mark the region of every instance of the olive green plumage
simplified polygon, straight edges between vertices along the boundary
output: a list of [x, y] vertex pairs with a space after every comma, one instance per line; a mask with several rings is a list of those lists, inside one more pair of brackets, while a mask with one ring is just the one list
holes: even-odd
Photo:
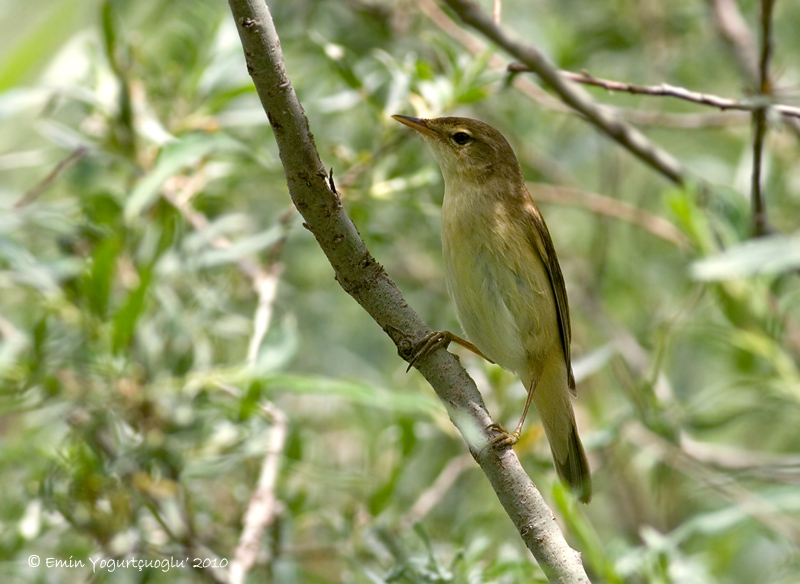
[[[447, 286], [466, 336], [486, 357], [520, 376], [541, 418], [552, 452], [558, 475], [584, 503], [591, 499], [591, 477], [587, 458], [578, 435], [570, 395], [576, 391], [570, 360], [570, 320], [565, 284], [549, 232], [525, 185], [521, 169], [513, 150], [502, 134], [491, 126], [477, 120], [455, 117], [424, 119], [395, 116], [397, 120], [418, 131], [431, 147], [443, 173], [445, 188], [442, 216], [442, 241]], [[517, 428], [504, 442], [513, 445], [518, 439], [525, 414]]]

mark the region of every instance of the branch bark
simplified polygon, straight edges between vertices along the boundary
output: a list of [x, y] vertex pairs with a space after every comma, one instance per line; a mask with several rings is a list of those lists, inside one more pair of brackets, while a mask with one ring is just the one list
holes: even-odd
[[[370, 254], [344, 210], [319, 158], [307, 119], [286, 73], [278, 36], [264, 0], [228, 0], [242, 43], [248, 68], [275, 135], [292, 199], [334, 269], [337, 281], [366, 310], [397, 346], [399, 354], [407, 360], [416, 344], [432, 331], [406, 302], [383, 268]], [[498, 451], [486, 446], [492, 437], [492, 420], [474, 383], [452, 354], [438, 349], [415, 365], [432, 386], [444, 404], [451, 419], [463, 436], [472, 455], [488, 478], [503, 506], [517, 528], [522, 538], [552, 583], [589, 583], [581, 562], [580, 554], [568, 546], [551, 511], [523, 469], [513, 450]]]

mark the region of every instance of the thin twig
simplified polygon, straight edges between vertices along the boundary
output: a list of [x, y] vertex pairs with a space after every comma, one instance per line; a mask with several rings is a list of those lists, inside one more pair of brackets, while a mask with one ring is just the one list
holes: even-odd
[[[138, 488], [134, 485], [136, 492], [142, 502], [148, 509], [167, 537], [181, 546], [184, 551], [191, 557], [212, 560], [216, 566], [220, 560], [219, 556], [208, 547], [197, 540], [195, 534], [191, 532], [189, 525], [185, 523], [181, 526], [183, 533], [176, 532], [169, 524], [160, 508], [159, 499], [146, 489]], [[227, 584], [224, 573], [211, 570], [203, 570], [203, 576], [216, 584]], [[184, 514], [184, 520], [190, 514]]]
[[747, 112], [731, 111], [719, 113], [702, 114], [680, 113], [671, 113], [655, 111], [645, 111], [623, 108], [614, 108], [618, 115], [628, 121], [638, 126], [675, 128], [682, 129], [691, 129], [725, 127], [748, 124], [751, 116]]
[[429, 488], [422, 492], [405, 516], [401, 522], [401, 526], [406, 529], [416, 522], [424, 518], [437, 504], [460, 476], [467, 470], [472, 467], [472, 462], [469, 456], [463, 455], [450, 460], [433, 482]]
[[739, 10], [735, 0], [708, 0], [712, 13], [714, 23], [721, 37], [731, 49], [739, 67], [751, 86], [756, 84], [758, 77], [758, 72], [756, 56], [756, 40]]
[[[740, 12], [735, 0], [707, 0], [712, 10], [713, 21], [721, 37], [729, 47], [746, 81], [746, 85], [751, 88], [756, 89], [760, 86], [759, 52], [755, 36], [750, 29]], [[800, 137], [800, 119], [784, 116], [784, 121], [786, 125], [796, 136]]]
[[271, 322], [274, 302], [277, 295], [278, 285], [283, 264], [279, 262], [272, 265], [266, 273], [259, 274], [253, 281], [253, 285], [258, 297], [258, 302], [254, 318], [253, 332], [249, 341], [246, 360], [248, 364], [252, 365], [256, 363], [263, 340], [267, 333]]
[[[271, 323], [272, 313], [282, 269], [280, 258], [282, 250], [289, 232], [290, 221], [295, 212], [293, 206], [278, 219], [283, 232], [279, 240], [273, 243], [265, 267], [249, 258], [244, 257], [236, 260], [240, 270], [250, 278], [258, 298], [258, 302], [253, 321], [253, 332], [248, 344], [247, 363], [254, 364], [257, 360], [259, 351]], [[162, 188], [162, 196], [176, 208], [192, 227], [199, 231], [207, 227], [209, 222], [205, 215], [193, 208], [189, 202], [206, 184], [206, 178], [202, 172], [198, 171], [188, 177], [182, 176], [171, 177]], [[211, 241], [211, 246], [218, 249], [229, 249], [232, 243], [227, 238], [220, 236]]]
[[[207, 178], [200, 168], [188, 176], [174, 176], [165, 181], [161, 191], [161, 196], [176, 208], [187, 221], [195, 230], [200, 231], [208, 227], [209, 222], [206, 216], [197, 210], [190, 204], [195, 195], [200, 192], [207, 182]], [[248, 258], [240, 258], [236, 262], [240, 269], [254, 281], [264, 276], [264, 271], [257, 263]], [[217, 249], [229, 249], [232, 244], [230, 240], [223, 236], [218, 236], [211, 241], [211, 246]]]
[[691, 243], [681, 231], [667, 220], [625, 202], [582, 190], [539, 183], [528, 183], [528, 187], [535, 201], [577, 206], [585, 208], [595, 213], [618, 219], [635, 225], [685, 251], [691, 249]]
[[688, 475], [736, 506], [742, 511], [769, 528], [785, 537], [796, 545], [800, 542], [800, 526], [771, 501], [745, 488], [727, 473], [723, 474], [715, 471], [693, 457], [682, 448], [678, 447], [649, 429], [639, 422], [631, 422], [623, 427], [622, 433], [637, 450], [648, 450], [654, 454], [659, 461]]
[[774, 4], [774, 0], [761, 0], [760, 5], [761, 9], [760, 20], [761, 25], [760, 38], [759, 71], [759, 92], [763, 95], [770, 95], [772, 91], [770, 75], [770, 62], [773, 48], [772, 31], [772, 15]]
[[[278, 509], [278, 503], [275, 493], [279, 464], [283, 451], [288, 429], [288, 423], [286, 415], [272, 404], [268, 403], [263, 406], [263, 411], [273, 422], [266, 438], [266, 449], [257, 486], [252, 495], [243, 519], [243, 527], [239, 542], [230, 565], [230, 584], [243, 584], [247, 573], [255, 563], [261, 546], [261, 539], [265, 528], [273, 522]], [[262, 557], [262, 562], [267, 561]]]
[[[767, 234], [768, 230], [764, 197], [762, 191], [762, 171], [763, 149], [768, 129], [766, 107], [762, 107], [753, 114], [753, 165], [751, 183], [752, 224], [753, 235], [757, 237]], [[772, 93], [769, 68], [772, 50], [772, 9], [774, 5], [773, 0], [760, 0], [761, 18], [759, 68], [759, 94], [766, 97]]]
[[[678, 445], [658, 434], [638, 420], [623, 424], [620, 434], [639, 450], [649, 451], [661, 462], [691, 477], [757, 520], [796, 543], [800, 541], [800, 527], [794, 522], [785, 518], [774, 504], [744, 487], [731, 476], [730, 472], [720, 473], [713, 467], [722, 468], [728, 471], [735, 469], [739, 470], [765, 463], [797, 472], [798, 457], [768, 457], [753, 452], [727, 450], [727, 456], [743, 456], [734, 463], [724, 459], [720, 447], [693, 442], [684, 432], [676, 432], [680, 437]], [[619, 354], [637, 377], [647, 379], [652, 375], [653, 363], [649, 355], [630, 334], [624, 331], [615, 331], [616, 341], [620, 346]], [[660, 402], [656, 409], [667, 415], [663, 422], [669, 424], [668, 411], [675, 398], [668, 380], [662, 372], [654, 383], [647, 380], [646, 385], [654, 385], [653, 397]], [[659, 423], [662, 433], [665, 429], [663, 423]]]
[[[736, 110], [750, 112], [756, 112], [767, 107], [787, 117], [800, 118], [800, 108], [781, 104], [767, 106], [762, 100], [746, 101], [741, 101], [703, 93], [691, 91], [685, 88], [668, 84], [650, 85], [638, 85], [595, 77], [585, 71], [578, 73], [563, 70], [559, 73], [564, 77], [572, 81], [583, 84], [601, 87], [608, 90], [640, 95], [670, 97], [698, 104], [710, 106], [722, 110]], [[530, 71], [526, 65], [514, 63], [508, 66], [509, 71]]]
[[582, 115], [605, 134], [628, 150], [641, 160], [675, 183], [683, 185], [691, 179], [689, 173], [675, 157], [651, 141], [639, 131], [612, 114], [608, 109], [600, 106], [581, 88], [571, 83], [559, 74], [558, 70], [540, 50], [513, 38], [503, 29], [494, 24], [481, 8], [471, 0], [445, 0], [446, 4], [451, 7], [466, 24], [472, 26], [527, 66], [555, 91], [566, 104]]
[[763, 150], [767, 129], [766, 110], [763, 108], [753, 113], [753, 163], [751, 175], [751, 192], [752, 234], [756, 237], [766, 235], [768, 231], [764, 201], [762, 191], [762, 168]]
[[[401, 356], [410, 360], [414, 346], [433, 332], [407, 303], [384, 269], [370, 254], [344, 210], [339, 197], [330, 188], [327, 171], [321, 162], [305, 114], [286, 73], [280, 42], [268, 9], [262, 0], [228, 0], [240, 36], [249, 71], [274, 133], [292, 199], [305, 220], [305, 225], [314, 236], [334, 269], [338, 282], [373, 318], [396, 345]], [[566, 584], [589, 582], [578, 553], [569, 547], [550, 510], [524, 470], [512, 449], [500, 450], [488, 446], [496, 435], [492, 420], [473, 381], [452, 354], [438, 349], [414, 364], [436, 391], [468, 446], [473, 458], [478, 462], [523, 540], [551, 581]]]
[[732, 446], [699, 442], [693, 439], [684, 432], [680, 437], [680, 448], [696, 460], [727, 472], [745, 473], [749, 475], [753, 475], [770, 482], [777, 482], [789, 484], [800, 484], [800, 456], [794, 455], [777, 455], [773, 453], [754, 451]]
[[[717, 114], [687, 114], [656, 112], [650, 112], [607, 106], [616, 115], [636, 125], [683, 128], [691, 129], [746, 124], [751, 117], [743, 113]], [[475, 57], [481, 57], [486, 55], [488, 48], [487, 44], [454, 23], [438, 6], [433, 0], [419, 0], [418, 6], [434, 25], [463, 46]], [[514, 76], [512, 87], [542, 107], [564, 113], [575, 113], [561, 101], [553, 97], [526, 76]], [[487, 65], [489, 69], [497, 71], [508, 70], [509, 62], [496, 53], [491, 53], [488, 57]]]
[[271, 323], [275, 300], [277, 296], [278, 286], [283, 268], [281, 256], [289, 231], [290, 222], [294, 215], [296, 209], [292, 208], [283, 213], [279, 220], [283, 232], [281, 238], [271, 246], [266, 269], [259, 270], [253, 278], [253, 285], [258, 297], [258, 303], [254, 318], [253, 332], [248, 346], [247, 357], [247, 364], [256, 364], [261, 346]]
[[31, 203], [37, 198], [50, 186], [51, 186], [62, 173], [81, 159], [89, 152], [87, 146], [79, 146], [67, 156], [58, 162], [51, 172], [27, 192], [14, 206], [15, 210], [21, 208]]

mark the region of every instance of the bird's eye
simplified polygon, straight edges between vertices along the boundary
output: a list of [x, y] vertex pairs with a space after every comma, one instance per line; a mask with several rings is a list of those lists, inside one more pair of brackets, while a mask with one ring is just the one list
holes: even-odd
[[470, 135], [464, 132], [456, 132], [452, 137], [453, 141], [460, 145], [464, 145], [468, 143], [471, 139]]

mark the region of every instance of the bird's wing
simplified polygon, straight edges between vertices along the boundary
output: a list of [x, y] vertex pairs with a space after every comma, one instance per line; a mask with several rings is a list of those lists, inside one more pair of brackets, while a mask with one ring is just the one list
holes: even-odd
[[548, 229], [538, 209], [533, 202], [529, 200], [531, 212], [526, 214], [531, 220], [533, 229], [529, 233], [537, 233], [539, 237], [531, 237], [531, 244], [540, 256], [547, 270], [551, 287], [555, 298], [560, 332], [568, 374], [568, 387], [572, 393], [576, 394], [576, 386], [571, 364], [570, 344], [571, 340], [571, 327], [568, 302], [563, 275], [557, 257], [553, 242]]

